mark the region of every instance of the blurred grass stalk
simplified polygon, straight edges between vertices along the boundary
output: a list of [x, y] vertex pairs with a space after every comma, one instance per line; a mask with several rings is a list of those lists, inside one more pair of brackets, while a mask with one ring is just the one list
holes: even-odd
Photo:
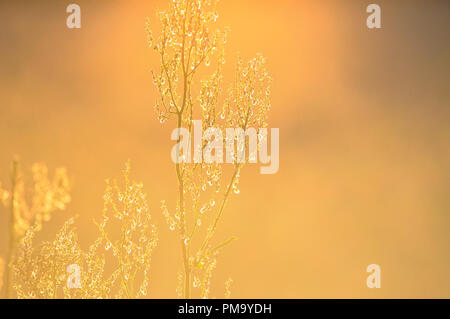
[[13, 262], [13, 258], [16, 244], [16, 238], [14, 230], [15, 206], [16, 183], [17, 179], [19, 162], [17, 156], [13, 161], [12, 165], [11, 184], [10, 214], [9, 219], [8, 227], [9, 237], [8, 249], [5, 270], [4, 292], [6, 300], [7, 299], [11, 298], [11, 267]]

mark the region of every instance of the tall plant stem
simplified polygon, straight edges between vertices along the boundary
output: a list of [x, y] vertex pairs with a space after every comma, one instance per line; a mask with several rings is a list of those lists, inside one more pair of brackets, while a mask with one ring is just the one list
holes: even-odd
[[[184, 298], [186, 299], [190, 298], [190, 278], [189, 255], [188, 248], [189, 242], [186, 242], [186, 226], [184, 196], [184, 184], [181, 169], [180, 163], [176, 163], [176, 172], [178, 180], [179, 188], [179, 198], [180, 220], [180, 239], [182, 251], [182, 255], [184, 267]], [[182, 115], [183, 114], [179, 113], [178, 118], [178, 129], [181, 130], [182, 120]], [[179, 146], [179, 140], [178, 143]]]

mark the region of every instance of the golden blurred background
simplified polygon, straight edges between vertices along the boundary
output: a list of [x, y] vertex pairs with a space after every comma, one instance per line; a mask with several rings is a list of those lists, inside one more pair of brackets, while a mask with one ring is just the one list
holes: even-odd
[[[368, 1], [240, 0], [222, 0], [219, 6], [220, 25], [232, 28], [227, 49], [228, 72], [233, 70], [237, 52], [247, 59], [259, 52], [264, 54], [273, 77], [272, 104], [269, 127], [280, 127], [280, 171], [274, 175], [259, 175], [259, 165], [247, 166], [241, 176], [241, 192], [230, 200], [217, 236], [220, 240], [233, 236], [240, 238], [221, 253], [213, 279], [212, 296], [223, 297], [225, 279], [233, 277], [232, 298], [450, 298], [450, 73], [450, 1], [373, 1], [381, 5], [382, 29], [370, 31], [366, 26]], [[66, 166], [73, 181], [72, 202], [66, 212], [55, 214], [38, 238], [50, 240], [68, 217], [79, 213], [78, 228], [81, 244], [86, 248], [97, 235], [92, 219], [100, 220], [105, 178], [119, 176], [125, 162], [131, 158], [133, 177], [143, 182], [149, 197], [154, 223], [159, 227], [160, 241], [154, 252], [150, 298], [174, 298], [181, 261], [178, 238], [170, 232], [159, 210], [160, 200], [175, 201], [176, 176], [170, 156], [172, 124], [160, 125], [153, 107], [157, 94], [152, 82], [151, 70], [158, 67], [158, 57], [146, 45], [145, 20], [147, 16], [157, 28], [155, 10], [167, 7], [166, 0], [76, 0], [81, 7], [82, 29], [72, 31], [66, 27], [68, 1], [4, 1], [0, 1], [0, 180], [8, 186], [12, 157], [18, 154], [26, 174], [33, 162], [45, 162], [52, 168]], [[366, 267], [373, 263], [381, 265], [381, 289], [368, 289]], [[4, 256], [7, 245], [7, 210], [0, 208], [0, 255]]]

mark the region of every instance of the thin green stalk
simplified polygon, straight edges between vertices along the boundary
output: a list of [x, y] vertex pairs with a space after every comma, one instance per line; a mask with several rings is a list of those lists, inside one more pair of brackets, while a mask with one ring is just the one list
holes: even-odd
[[212, 237], [217, 227], [217, 225], [223, 213], [227, 199], [228, 199], [231, 189], [235, 181], [237, 175], [239, 171], [239, 165], [236, 167], [230, 183], [228, 186], [227, 190], [224, 195], [219, 211], [216, 217], [210, 232], [209, 231], [201, 247], [200, 251], [202, 251], [207, 248]]
[[[182, 250], [182, 256], [184, 265], [185, 279], [184, 292], [184, 296], [186, 299], [190, 298], [190, 272], [188, 250], [188, 243], [185, 242], [186, 238], [186, 223], [184, 213], [185, 215], [184, 202], [184, 184], [180, 164], [176, 162], [176, 171], [178, 180], [179, 188], [179, 197], [180, 217], [180, 221], [181, 225], [180, 230], [180, 238]], [[182, 116], [181, 112], [178, 116], [178, 129], [180, 129], [182, 124]]]

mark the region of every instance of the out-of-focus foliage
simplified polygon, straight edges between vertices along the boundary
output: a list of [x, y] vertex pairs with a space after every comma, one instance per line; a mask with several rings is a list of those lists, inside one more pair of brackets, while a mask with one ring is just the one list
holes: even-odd
[[9, 238], [8, 253], [6, 260], [5, 273], [5, 291], [6, 297], [10, 297], [11, 291], [11, 265], [15, 261], [17, 245], [23, 244], [24, 236], [28, 230], [38, 231], [42, 229], [43, 222], [51, 219], [52, 212], [65, 210], [71, 199], [70, 194], [71, 184], [65, 168], [57, 168], [53, 177], [49, 177], [48, 169], [45, 164], [37, 163], [33, 165], [31, 171], [34, 184], [32, 190], [28, 191], [25, 186], [24, 176], [19, 165], [18, 160], [14, 160], [12, 168], [11, 185], [10, 190], [4, 189], [0, 183], [0, 202], [9, 210], [8, 227]]
[[[14, 162], [15, 167], [13, 175], [14, 190], [5, 190], [0, 182], [0, 200], [5, 206], [10, 208], [13, 204], [14, 220], [14, 232], [18, 238], [24, 235], [27, 230], [32, 226], [40, 230], [44, 221], [49, 221], [53, 212], [65, 210], [67, 205], [71, 201], [70, 192], [71, 184], [65, 168], [56, 168], [53, 178], [49, 177], [48, 169], [46, 165], [41, 163], [37, 163], [32, 166], [32, 177], [34, 184], [31, 194], [27, 195], [23, 174], [17, 162]], [[29, 196], [30, 200], [26, 200]]]
[[1, 257], [0, 259], [0, 291], [3, 287], [3, 276], [5, 268], [5, 263], [3, 259]]

